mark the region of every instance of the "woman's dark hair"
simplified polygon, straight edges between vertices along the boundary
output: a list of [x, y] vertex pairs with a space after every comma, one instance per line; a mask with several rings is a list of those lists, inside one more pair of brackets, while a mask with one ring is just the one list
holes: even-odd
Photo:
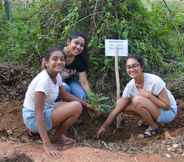
[[50, 48], [47, 50], [46, 51], [44, 54], [43, 56], [42, 54], [42, 58], [43, 58], [47, 61], [48, 61], [52, 53], [56, 51], [61, 51], [61, 48], [59, 47], [52, 47], [54, 48]]
[[137, 60], [141, 67], [142, 68], [144, 68], [144, 60], [142, 56], [136, 55], [130, 55], [126, 57], [126, 58], [124, 63], [125, 67], [128, 60], [129, 59], [133, 59]]
[[76, 38], [81, 37], [85, 40], [85, 45], [87, 40], [87, 39], [85, 35], [83, 33], [79, 32], [71, 32], [68, 37], [67, 39], [71, 41], [71, 40]]
[[54, 48], [50, 48], [47, 50], [46, 51], [41, 57], [40, 60], [41, 64], [41, 68], [43, 69], [47, 68], [45, 66], [45, 61], [48, 61], [53, 52], [57, 51], [61, 51], [62, 52], [61, 48], [59, 47], [52, 47]]

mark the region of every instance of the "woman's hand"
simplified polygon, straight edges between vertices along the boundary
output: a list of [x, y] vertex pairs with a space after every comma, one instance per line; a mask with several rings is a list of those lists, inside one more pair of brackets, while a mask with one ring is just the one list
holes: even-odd
[[140, 95], [146, 98], [149, 98], [151, 94], [151, 93], [147, 91], [142, 88], [143, 89], [139, 89], [139, 93], [142, 94]]
[[81, 101], [82, 106], [83, 106], [88, 109], [94, 111], [96, 110], [93, 108], [92, 107], [90, 104], [84, 101]]
[[88, 103], [82, 100], [80, 101], [82, 102], [80, 102], [84, 108], [85, 108], [90, 111], [94, 113], [97, 117], [101, 115], [101, 113], [94, 108]]
[[144, 89], [143, 85], [139, 84], [135, 84], [135, 85], [141, 96], [146, 97], [144, 98], [149, 98], [151, 94], [151, 93], [145, 90]]
[[51, 144], [43, 144], [43, 148], [46, 153], [49, 157], [58, 157], [58, 158], [62, 156], [60, 155], [62, 155], [60, 151], [58, 151], [57, 147]]
[[105, 131], [106, 133], [106, 128], [102, 126], [101, 126], [99, 130], [97, 131], [96, 136], [98, 138], [100, 138], [103, 134], [104, 136]]

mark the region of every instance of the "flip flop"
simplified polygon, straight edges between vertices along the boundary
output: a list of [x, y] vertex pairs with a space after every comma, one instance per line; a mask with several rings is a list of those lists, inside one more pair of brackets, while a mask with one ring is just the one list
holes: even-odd
[[160, 133], [160, 128], [156, 128], [154, 129], [150, 127], [149, 127], [145, 130], [144, 135], [145, 138], [155, 136]]

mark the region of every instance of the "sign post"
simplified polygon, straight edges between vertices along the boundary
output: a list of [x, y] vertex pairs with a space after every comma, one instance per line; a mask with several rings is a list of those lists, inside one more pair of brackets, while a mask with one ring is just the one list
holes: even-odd
[[[128, 40], [111, 39], [106, 39], [105, 42], [105, 56], [114, 56], [115, 58], [115, 68], [116, 84], [116, 99], [119, 99], [120, 97], [120, 86], [119, 71], [118, 56], [128, 56]], [[121, 127], [122, 116], [121, 114], [117, 116], [116, 123], [116, 127], [119, 128]]]
[[120, 84], [119, 71], [118, 57], [118, 51], [116, 48], [115, 59], [115, 70], [116, 84], [116, 99], [119, 99], [120, 97]]

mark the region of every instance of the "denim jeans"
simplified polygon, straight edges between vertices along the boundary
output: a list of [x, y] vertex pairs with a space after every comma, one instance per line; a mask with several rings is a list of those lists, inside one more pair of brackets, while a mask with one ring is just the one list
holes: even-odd
[[[37, 131], [38, 133], [38, 130], [36, 122], [36, 114], [35, 110], [32, 110], [25, 107], [22, 108], [22, 113], [23, 121], [26, 127], [30, 129], [31, 131], [36, 133]], [[43, 111], [44, 119], [44, 123], [46, 130], [50, 130], [52, 127], [52, 121], [51, 119], [52, 113], [54, 109], [54, 107], [52, 106], [48, 107], [50, 106], [45, 106]]]
[[78, 81], [69, 81], [66, 83], [67, 82], [63, 82], [63, 84], [65, 91], [69, 92], [70, 93], [75, 96], [79, 97], [80, 99], [85, 100], [86, 98], [86, 93], [84, 89], [82, 87]]

